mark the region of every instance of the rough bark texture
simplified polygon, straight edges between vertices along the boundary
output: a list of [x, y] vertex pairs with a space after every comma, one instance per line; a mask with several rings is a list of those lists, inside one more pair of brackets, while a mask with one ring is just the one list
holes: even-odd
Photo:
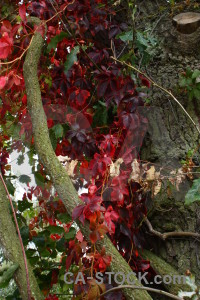
[[[151, 107], [147, 110], [146, 114], [149, 120], [149, 126], [142, 152], [142, 159], [151, 161], [160, 164], [160, 166], [171, 167], [175, 169], [180, 167], [180, 161], [184, 159], [189, 150], [196, 148], [199, 142], [199, 137], [197, 131], [188, 119], [176, 104], [168, 97], [158, 90], [152, 89], [150, 96], [152, 102]], [[160, 47], [147, 70], [148, 73], [155, 81], [174, 93], [190, 114], [197, 124], [199, 124], [199, 103], [196, 101], [190, 101], [177, 93], [177, 86], [180, 73], [188, 67], [192, 69], [200, 69], [199, 59], [200, 55], [199, 46], [200, 33], [198, 29], [194, 34], [189, 34], [189, 39], [177, 32], [172, 23], [172, 16], [168, 13], [162, 17], [154, 15], [151, 25], [154, 29], [154, 35], [159, 39]], [[172, 231], [184, 231], [199, 232], [200, 218], [200, 205], [196, 203], [187, 208], [184, 204], [185, 195], [191, 185], [190, 181], [185, 180], [180, 187], [180, 191], [172, 190], [170, 197], [167, 193], [165, 188], [153, 201], [149, 217], [154, 228], [159, 231], [163, 232]], [[188, 268], [195, 276], [198, 284], [200, 281], [200, 274], [199, 243], [196, 239], [183, 238], [171, 239], [164, 242], [154, 237], [154, 243], [151, 235], [151, 247], [155, 253], [171, 265], [183, 275]], [[142, 7], [144, 16], [148, 13], [150, 15], [159, 10], [155, 1], [146, 1]], [[195, 156], [196, 163], [199, 164], [199, 152]], [[185, 46], [180, 43], [184, 39]]]
[[[27, 96], [27, 102], [32, 121], [34, 137], [35, 147], [40, 159], [44, 166], [47, 172], [51, 177], [53, 183], [69, 214], [71, 215], [73, 210], [80, 202], [78, 195], [67, 173], [58, 160], [54, 152], [50, 141], [46, 118], [42, 104], [40, 88], [37, 75], [37, 69], [43, 43], [43, 40], [40, 34], [36, 32], [32, 41], [32, 43], [27, 53], [24, 65], [24, 74]], [[121, 256], [115, 248], [107, 236], [106, 236], [103, 241], [99, 246], [100, 249], [104, 244], [107, 253], [113, 257], [111, 267], [111, 272], [119, 272], [119, 270], [125, 274], [131, 272], [131, 268]], [[145, 291], [127, 289], [122, 291], [127, 299], [144, 300], [149, 300], [153, 298]], [[80, 226], [86, 238], [89, 240], [89, 227], [86, 222], [84, 227]], [[40, 24], [40, 20], [32, 17], [32, 21], [38, 25]], [[134, 278], [136, 285], [140, 285], [135, 275]]]
[[[6, 258], [14, 263], [19, 265], [19, 267], [15, 273], [14, 277], [17, 285], [19, 289], [22, 300], [28, 300], [26, 275], [24, 261], [20, 244], [18, 236], [16, 232], [16, 229], [11, 216], [9, 208], [9, 201], [6, 194], [4, 187], [0, 179], [0, 242], [3, 247], [5, 254]], [[36, 300], [44, 299], [44, 298], [38, 286], [36, 279], [32, 270], [31, 266], [28, 264], [30, 283], [31, 291]]]

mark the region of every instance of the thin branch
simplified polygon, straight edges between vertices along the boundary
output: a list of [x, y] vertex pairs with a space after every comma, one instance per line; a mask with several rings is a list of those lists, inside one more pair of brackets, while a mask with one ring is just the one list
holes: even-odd
[[135, 67], [123, 61], [121, 61], [113, 57], [111, 57], [113, 60], [132, 69], [138, 73], [142, 75], [152, 83], [152, 85], [158, 88], [163, 91], [171, 97], [181, 108], [190, 120], [195, 127], [199, 135], [200, 135], [200, 130], [198, 126], [194, 121], [187, 111], [185, 109], [181, 103], [178, 100], [172, 93], [172, 92], [159, 85], [159, 84], [155, 82], [147, 75], [146, 74]]
[[[65, 29], [71, 36], [72, 37], [73, 37], [76, 43], [84, 53], [87, 57], [97, 69], [101, 72], [102, 72], [101, 68], [95, 63], [87, 53], [83, 47], [82, 46], [77, 39], [75, 34], [72, 29], [70, 23], [66, 17], [64, 15], [65, 20], [67, 23], [70, 29], [70, 32], [68, 29], [66, 25], [63, 21], [61, 17], [59, 17]], [[50, 2], [53, 8], [56, 13], [57, 15], [58, 13], [58, 12], [56, 8], [53, 4], [51, 0], [50, 1]]]
[[187, 232], [172, 232], [162, 233], [153, 229], [152, 225], [148, 219], [147, 216], [144, 220], [144, 221], [148, 227], [149, 231], [153, 234], [157, 236], [163, 240], [166, 240], [167, 238], [174, 237], [187, 237], [200, 238], [200, 234], [199, 233]]
[[17, 231], [21, 247], [23, 255], [24, 262], [25, 266], [26, 276], [27, 284], [27, 288], [28, 300], [30, 300], [32, 299], [31, 294], [30, 282], [29, 278], [29, 274], [27, 261], [24, 247], [20, 231], [18, 224], [14, 207], [6, 185], [2, 175], [0, 171], [0, 178], [3, 184], [9, 200], [11, 207]]
[[29, 48], [32, 42], [33, 37], [32, 37], [30, 42], [27, 48], [23, 51], [21, 55], [15, 59], [11, 61], [5, 62], [0, 62], [0, 65], [6, 65], [11, 64], [17, 61], [22, 59], [22, 58]]
[[165, 291], [152, 288], [140, 286], [130, 285], [120, 285], [120, 286], [112, 288], [103, 293], [95, 299], [97, 300], [109, 293], [112, 292], [122, 289], [126, 288], [135, 289], [145, 290], [149, 292], [153, 292], [158, 294], [166, 296], [172, 299], [178, 300], [182, 300], [184, 299], [170, 293], [166, 292]]

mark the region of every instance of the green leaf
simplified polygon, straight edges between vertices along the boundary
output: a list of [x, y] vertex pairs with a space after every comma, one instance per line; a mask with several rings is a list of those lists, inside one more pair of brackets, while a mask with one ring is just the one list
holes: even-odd
[[57, 124], [53, 126], [52, 128], [53, 132], [54, 130], [55, 136], [57, 139], [63, 137], [63, 128], [61, 124]]
[[193, 184], [189, 191], [187, 193], [185, 197], [185, 205], [189, 205], [196, 201], [200, 201], [200, 177], [199, 179], [195, 179], [193, 182]]
[[40, 253], [41, 257], [49, 257], [50, 256], [50, 252], [46, 249]]
[[108, 121], [108, 110], [105, 103], [100, 101], [98, 101], [97, 105], [94, 106], [95, 112], [95, 116], [94, 114], [92, 126], [95, 127], [106, 125]]
[[76, 234], [76, 229], [74, 227], [70, 227], [69, 232], [68, 233], [64, 233], [66, 234], [64, 235], [66, 240], [70, 240], [75, 238]]
[[5, 180], [7, 188], [9, 192], [13, 197], [14, 195], [15, 189], [11, 181], [12, 180], [7, 179]]
[[200, 76], [200, 70], [194, 70], [193, 74], [192, 75], [192, 79], [195, 79]]
[[64, 72], [67, 73], [68, 71], [73, 65], [77, 60], [77, 55], [79, 52], [80, 51], [79, 46], [75, 46], [67, 56], [66, 62], [64, 64]]
[[17, 159], [17, 163], [18, 165], [22, 165], [24, 162], [25, 157], [24, 156], [23, 154], [20, 154]]
[[194, 97], [198, 100], [200, 100], [200, 90], [195, 88], [193, 91], [194, 95]]
[[51, 225], [45, 228], [47, 230], [52, 234], [61, 234], [65, 232], [63, 227], [57, 226], [51, 226]]
[[131, 31], [127, 31], [119, 34], [115, 37], [120, 39], [124, 42], [133, 41], [133, 30], [129, 30]]
[[22, 183], [26, 183], [27, 184], [31, 182], [31, 178], [27, 175], [20, 175], [19, 177], [19, 181]]
[[39, 256], [33, 256], [35, 257], [31, 257], [30, 256], [29, 261], [32, 266], [35, 266], [39, 260]]
[[186, 85], [186, 78], [184, 77], [180, 79], [179, 83], [180, 87], [185, 87]]
[[46, 240], [44, 236], [38, 235], [39, 236], [34, 236], [33, 239], [32, 239], [36, 246], [40, 248], [44, 248], [45, 246], [45, 244]]
[[71, 217], [67, 214], [66, 213], [64, 214], [65, 213], [62, 213], [58, 214], [56, 218], [63, 223], [67, 224], [68, 223], [72, 221]]
[[61, 32], [60, 34], [52, 38], [50, 42], [47, 47], [47, 52], [50, 52], [52, 48], [55, 50], [57, 46], [58, 43], [63, 40], [63, 39], [68, 37], [68, 33], [64, 32]]
[[21, 236], [24, 244], [27, 245], [29, 241], [29, 227], [27, 226], [23, 226], [20, 230]]
[[35, 172], [34, 175], [36, 183], [38, 186], [44, 187], [44, 184], [45, 180], [43, 176], [38, 172]]
[[64, 252], [66, 249], [65, 242], [65, 238], [62, 238], [56, 242], [56, 249], [60, 252]]
[[22, 200], [24, 201], [18, 201], [18, 210], [21, 212], [25, 211], [27, 209], [32, 207], [34, 205], [26, 200]]
[[149, 40], [145, 38], [143, 34], [138, 31], [136, 35], [137, 39], [137, 43], [138, 42], [142, 45], [146, 47], [148, 47], [149, 46], [148, 41]]
[[36, 252], [36, 250], [34, 249], [29, 249], [27, 250], [26, 251], [26, 255], [28, 259], [31, 257], [35, 256]]

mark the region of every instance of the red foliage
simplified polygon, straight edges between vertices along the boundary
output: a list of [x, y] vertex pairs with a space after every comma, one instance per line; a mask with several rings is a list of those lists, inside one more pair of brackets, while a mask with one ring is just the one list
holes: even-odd
[[[116, 35], [127, 28], [127, 24], [121, 24], [114, 18], [114, 14], [105, 0], [76, 0], [71, 3], [63, 0], [55, 1], [55, 7], [59, 16], [49, 1], [42, 0], [26, 2], [19, 6], [20, 24], [11, 24], [6, 20], [2, 21], [0, 43], [0, 59], [9, 59], [18, 61], [10, 70], [5, 67], [0, 78], [0, 90], [2, 102], [0, 107], [1, 121], [2, 126], [14, 119], [16, 124], [20, 125], [19, 134], [23, 141], [17, 141], [12, 146], [21, 151], [24, 146], [32, 147], [33, 142], [31, 117], [27, 114], [27, 99], [23, 76], [23, 59], [18, 60], [31, 41], [31, 37], [36, 30], [44, 37], [44, 26], [34, 27], [27, 23], [27, 14], [38, 17], [47, 23], [46, 42], [38, 68], [42, 99], [47, 120], [51, 141], [57, 156], [61, 155], [79, 161], [74, 179], [77, 188], [86, 188], [86, 192], [79, 197], [84, 203], [74, 208], [72, 215], [73, 221], [79, 219], [83, 224], [87, 221], [90, 225], [90, 234], [91, 246], [84, 241], [84, 237], [80, 231], [70, 238], [70, 230], [72, 222], [62, 217], [67, 211], [61, 201], [52, 197], [52, 184], [46, 175], [42, 164], [36, 173], [38, 187], [28, 189], [27, 197], [31, 202], [33, 194], [38, 199], [40, 210], [37, 217], [33, 217], [29, 225], [30, 235], [33, 240], [40, 237], [38, 233], [39, 228], [43, 230], [47, 225], [56, 226], [61, 223], [66, 233], [57, 233], [47, 234], [50, 239], [48, 244], [41, 244], [41, 254], [46, 255], [44, 250], [48, 248], [53, 256], [59, 252], [63, 253], [61, 263], [68, 271], [72, 264], [79, 266], [84, 270], [90, 268], [91, 261], [88, 256], [93, 257], [93, 272], [104, 272], [111, 262], [112, 258], [106, 254], [103, 248], [100, 254], [94, 248], [94, 244], [108, 234], [123, 256], [130, 264], [134, 271], [145, 270], [149, 268], [149, 263], [141, 260], [136, 249], [142, 246], [143, 237], [137, 226], [142, 217], [146, 214], [145, 199], [140, 190], [140, 185], [129, 181], [131, 171], [131, 162], [138, 157], [147, 126], [147, 120], [140, 112], [139, 108], [144, 106], [144, 94], [138, 92], [137, 83], [124, 68], [109, 57], [113, 54], [110, 48], [111, 40], [116, 44], [116, 50], [119, 54], [124, 43], [116, 39]], [[7, 149], [1, 149], [1, 170], [4, 174], [9, 155]], [[109, 167], [119, 158], [123, 159], [117, 175], [111, 176]], [[51, 284], [55, 284], [59, 277], [60, 266], [52, 273]], [[150, 82], [141, 75], [139, 80], [142, 86], [150, 87]], [[1, 148], [9, 137], [5, 135], [0, 138]], [[45, 300], [58, 299], [56, 295], [49, 295]], [[45, 286], [44, 290], [50, 290], [50, 286]]]

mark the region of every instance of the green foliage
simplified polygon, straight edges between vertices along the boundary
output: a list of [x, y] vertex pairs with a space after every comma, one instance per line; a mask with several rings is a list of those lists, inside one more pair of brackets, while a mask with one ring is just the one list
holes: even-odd
[[31, 178], [27, 175], [20, 175], [19, 177], [19, 181], [22, 183], [26, 183], [27, 184], [31, 182]]
[[36, 184], [39, 186], [44, 187], [44, 184], [45, 180], [43, 176], [42, 176], [40, 172], [35, 172], [34, 175]]
[[56, 139], [64, 137], [63, 136], [63, 128], [61, 124], [57, 124], [53, 126], [52, 129], [54, 131]]
[[200, 70], [196, 70], [192, 71], [192, 70], [188, 68], [185, 73], [181, 75], [179, 82], [179, 85], [182, 89], [188, 96], [189, 100], [195, 99], [200, 100]]
[[68, 37], [69, 36], [67, 32], [61, 32], [60, 34], [52, 38], [50, 42], [47, 47], [47, 52], [50, 52], [52, 48], [55, 50], [57, 46], [57, 44], [63, 40], [63, 39]]
[[19, 266], [18, 264], [14, 264], [10, 262], [3, 262], [3, 263], [0, 267], [0, 288], [5, 288], [9, 283], [11, 279], [12, 279], [15, 272], [18, 268]]
[[64, 71], [66, 74], [71, 67], [72, 67], [75, 62], [77, 62], [77, 54], [78, 54], [80, 50], [79, 46], [75, 46], [67, 56], [67, 59], [64, 65]]
[[66, 224], [72, 221], [71, 217], [67, 214], [61, 213], [57, 215], [57, 219], [63, 223]]
[[30, 208], [34, 205], [26, 200], [22, 200], [24, 201], [18, 201], [18, 210], [21, 212], [25, 211], [25, 210]]
[[200, 201], [200, 177], [199, 179], [195, 179], [193, 182], [193, 184], [191, 188], [187, 193], [185, 197], [185, 203], [186, 205], [190, 205], [192, 203], [196, 201]]
[[92, 122], [93, 127], [102, 126], [107, 124], [108, 118], [108, 110], [105, 103], [101, 101], [98, 101], [97, 105], [94, 106], [95, 112], [95, 114], [93, 118], [93, 124]]
[[17, 163], [18, 165], [22, 165], [24, 162], [25, 157], [24, 156], [23, 154], [20, 154], [17, 159]]
[[[140, 32], [141, 31], [137, 31], [135, 37], [134, 37], [133, 30], [132, 28], [131, 30], [124, 32], [118, 35], [117, 38], [121, 39], [122, 41], [127, 43], [132, 42], [133, 42], [133, 38], [134, 39], [135, 47], [138, 51], [138, 59], [141, 59], [143, 64], [145, 64], [149, 62], [150, 58], [153, 54], [154, 49], [157, 44], [157, 41], [151, 34], [148, 30]], [[127, 61], [127, 57], [124, 57], [123, 55], [122, 60], [123, 60]], [[135, 55], [134, 54], [131, 49], [130, 51], [131, 55]]]
[[13, 197], [14, 196], [15, 188], [12, 183], [10, 179], [6, 178], [8, 179], [5, 180], [7, 188], [9, 192], [9, 195], [10, 193]]
[[74, 239], [76, 235], [76, 229], [74, 227], [70, 227], [69, 232], [67, 233], [65, 233], [65, 239], [68, 241]]
[[192, 300], [198, 300], [200, 295], [200, 291], [196, 284], [195, 283], [195, 277], [191, 275], [192, 276], [187, 276], [186, 279], [186, 284], [190, 286], [191, 290], [191, 292], [184, 291], [180, 291], [178, 294], [178, 296], [185, 299], [185, 297], [190, 298]]

